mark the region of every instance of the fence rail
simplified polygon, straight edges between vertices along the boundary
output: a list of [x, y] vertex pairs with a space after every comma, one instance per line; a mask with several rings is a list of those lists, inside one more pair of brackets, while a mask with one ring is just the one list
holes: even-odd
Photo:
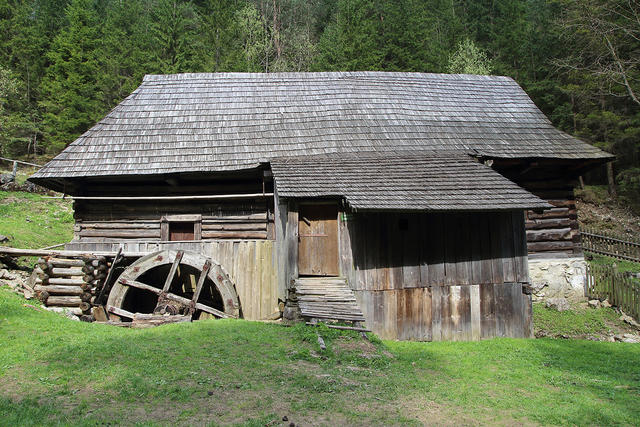
[[586, 277], [586, 296], [590, 298], [596, 298], [602, 300], [607, 299], [611, 304], [620, 308], [627, 314], [633, 317], [637, 320], [640, 320], [640, 280], [627, 273], [617, 272], [615, 268], [611, 266], [588, 265]]
[[640, 262], [640, 240], [632, 240], [607, 232], [584, 229], [581, 232], [582, 247], [584, 251], [590, 252], [624, 260]]

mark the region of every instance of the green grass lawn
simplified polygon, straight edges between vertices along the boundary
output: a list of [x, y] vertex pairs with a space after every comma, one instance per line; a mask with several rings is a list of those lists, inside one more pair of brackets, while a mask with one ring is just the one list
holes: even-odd
[[590, 254], [591, 259], [589, 261], [590, 264], [600, 266], [611, 266], [615, 265], [618, 272], [633, 272], [635, 273], [640, 272], [640, 263], [632, 262], [633, 261], [622, 260], [606, 256], [595, 254]]
[[72, 202], [68, 200], [47, 199], [40, 195], [21, 192], [8, 192], [0, 191], [0, 234], [7, 236], [11, 240], [4, 245], [19, 248], [40, 248], [70, 241], [73, 236], [73, 217]]
[[0, 301], [0, 425], [175, 425], [290, 425], [408, 425], [523, 424], [636, 425], [640, 419], [640, 345], [572, 340], [539, 339], [535, 340], [500, 339], [463, 343], [368, 342], [356, 334], [320, 329], [329, 349], [320, 351], [314, 329], [301, 325], [291, 327], [238, 320], [211, 320], [139, 330], [70, 321], [58, 315], [24, 306], [25, 300], [2, 288]]

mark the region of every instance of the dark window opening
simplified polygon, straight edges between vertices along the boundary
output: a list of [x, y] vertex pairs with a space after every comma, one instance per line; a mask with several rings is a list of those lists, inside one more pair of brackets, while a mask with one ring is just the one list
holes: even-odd
[[169, 241], [180, 241], [195, 240], [195, 223], [191, 222], [169, 222]]
[[400, 231], [407, 231], [409, 227], [408, 219], [406, 218], [402, 218], [398, 220], [398, 226]]

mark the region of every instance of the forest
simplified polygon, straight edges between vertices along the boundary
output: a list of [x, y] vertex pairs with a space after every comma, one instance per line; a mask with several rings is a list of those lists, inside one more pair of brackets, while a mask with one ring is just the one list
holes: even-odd
[[[557, 127], [618, 156], [614, 164], [615, 178], [621, 198], [633, 204], [640, 201], [640, 4], [638, 0], [177, 0], [0, 0], [0, 30], [4, 35], [0, 45], [0, 156], [54, 155], [91, 126], [137, 87], [145, 74], [192, 72], [254, 72], [355, 70], [374, 70], [507, 75], [515, 79]], [[596, 171], [586, 180], [601, 181], [603, 172]]]

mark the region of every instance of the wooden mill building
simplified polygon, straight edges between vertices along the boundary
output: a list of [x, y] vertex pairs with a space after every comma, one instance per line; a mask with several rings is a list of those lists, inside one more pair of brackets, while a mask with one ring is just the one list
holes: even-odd
[[[75, 236], [67, 249], [108, 251], [123, 246], [127, 252], [144, 252], [185, 250], [207, 256], [228, 275], [230, 283], [220, 295], [235, 291], [237, 298], [220, 301], [220, 310], [236, 304], [237, 313], [248, 319], [265, 319], [296, 310], [308, 319], [360, 320], [384, 338], [423, 340], [474, 339], [497, 336], [531, 336], [531, 300], [528, 294], [527, 252], [558, 254], [580, 252], [571, 182], [586, 169], [610, 160], [610, 155], [554, 128], [519, 86], [507, 77], [377, 72], [338, 72], [332, 73], [214, 74], [147, 75], [140, 87], [30, 179], [36, 183], [75, 197]], [[131, 307], [136, 302], [121, 292], [116, 302]], [[148, 276], [149, 286], [159, 286]]]

